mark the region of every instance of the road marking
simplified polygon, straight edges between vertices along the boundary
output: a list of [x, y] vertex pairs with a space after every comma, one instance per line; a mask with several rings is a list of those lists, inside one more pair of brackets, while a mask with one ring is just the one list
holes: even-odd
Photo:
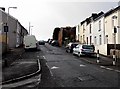
[[107, 68], [104, 66], [99, 66], [102, 68]]
[[118, 72], [120, 72], [119, 70], [115, 70], [111, 68], [108, 68], [104, 66], [99, 66], [102, 68], [113, 71]]
[[54, 66], [52, 67], [50, 68], [52, 69], [58, 69], [59, 67]]
[[80, 64], [80, 67], [85, 67], [87, 65]]
[[50, 69], [50, 68], [47, 63], [46, 64], [49, 69], [51, 76], [53, 76], [53, 74], [51, 70]]
[[120, 71], [119, 70], [115, 70], [115, 71], [120, 73]]
[[112, 70], [114, 69], [108, 68], [105, 69]]

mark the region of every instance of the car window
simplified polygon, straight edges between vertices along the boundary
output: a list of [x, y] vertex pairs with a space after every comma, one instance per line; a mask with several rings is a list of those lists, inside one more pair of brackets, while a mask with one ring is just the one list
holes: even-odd
[[85, 49], [93, 49], [95, 48], [91, 45], [83, 45], [82, 48]]
[[79, 48], [79, 45], [77, 45], [76, 48]]

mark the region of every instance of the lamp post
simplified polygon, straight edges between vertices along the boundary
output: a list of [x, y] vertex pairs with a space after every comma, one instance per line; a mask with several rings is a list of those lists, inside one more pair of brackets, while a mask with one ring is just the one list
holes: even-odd
[[113, 65], [116, 65], [116, 36], [117, 30], [117, 26], [115, 26], [115, 21], [113, 20], [117, 19], [117, 16], [115, 14], [113, 17], [112, 15], [113, 22], [113, 26], [114, 34], [113, 32], [114, 36], [114, 45], [113, 58]]
[[[29, 34], [30, 35], [32, 35], [32, 31], [31, 30], [30, 32], [31, 28], [32, 27], [34, 27], [30, 25], [30, 21], [29, 23]], [[31, 32], [31, 34], [30, 33]]]
[[17, 7], [8, 7], [8, 11], [7, 18], [6, 26], [4, 26], [4, 31], [6, 34], [6, 53], [7, 51], [7, 33], [9, 30], [9, 23], [8, 25], [9, 21], [8, 22], [9, 18], [8, 20], [9, 14], [9, 12], [10, 8], [17, 9]]

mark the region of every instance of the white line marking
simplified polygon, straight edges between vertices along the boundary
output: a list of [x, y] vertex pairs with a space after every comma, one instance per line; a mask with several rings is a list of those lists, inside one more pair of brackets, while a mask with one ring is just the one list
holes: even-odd
[[116, 72], [120, 72], [119, 70], [115, 70]]
[[50, 68], [47, 63], [46, 64], [49, 69], [51, 76], [53, 76], [53, 74], [51, 70], [50, 69]]
[[80, 67], [85, 67], [87, 65], [80, 64]]
[[102, 68], [107, 68], [104, 66], [99, 66]]
[[99, 66], [102, 68], [113, 71], [118, 72], [120, 72], [119, 70], [115, 70], [111, 68], [108, 68], [104, 66]]
[[114, 69], [108, 68], [105, 69], [112, 70]]
[[52, 69], [58, 69], [59, 67], [54, 66], [52, 67], [50, 68]]

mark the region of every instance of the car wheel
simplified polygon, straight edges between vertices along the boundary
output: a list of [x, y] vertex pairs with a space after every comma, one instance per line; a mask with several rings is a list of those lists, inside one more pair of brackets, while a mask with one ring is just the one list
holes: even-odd
[[68, 53], [68, 50], [65, 51]]

